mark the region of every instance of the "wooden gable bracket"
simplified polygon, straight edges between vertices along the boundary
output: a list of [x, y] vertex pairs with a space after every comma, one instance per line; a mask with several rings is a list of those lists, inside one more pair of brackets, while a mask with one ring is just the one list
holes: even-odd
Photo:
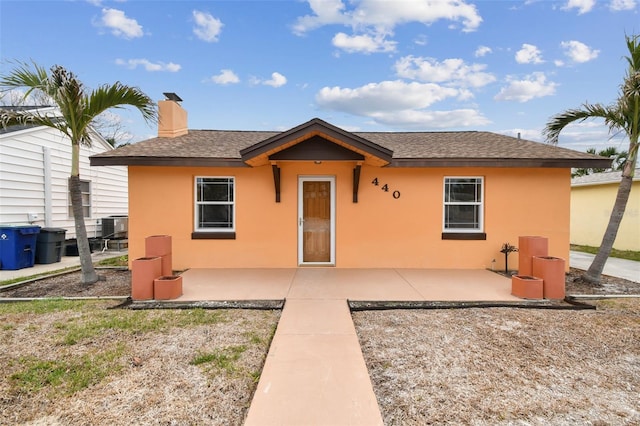
[[361, 169], [361, 164], [362, 163], [358, 162], [353, 171], [353, 203], [357, 203], [358, 201], [358, 193], [360, 177]]
[[275, 194], [275, 202], [278, 203], [280, 202], [281, 198], [280, 192], [281, 184], [280, 174], [281, 170], [275, 163], [272, 163], [272, 169], [274, 178]]

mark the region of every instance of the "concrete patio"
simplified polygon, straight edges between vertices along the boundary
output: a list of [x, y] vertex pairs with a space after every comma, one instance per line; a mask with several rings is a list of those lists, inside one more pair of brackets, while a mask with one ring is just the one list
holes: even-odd
[[269, 300], [282, 299], [288, 301], [294, 299], [329, 300], [408, 301], [517, 301], [522, 300], [511, 295], [511, 280], [493, 272], [484, 270], [418, 269], [365, 269], [309, 268], [267, 269], [191, 269], [183, 273], [183, 295], [177, 301], [228, 300]]

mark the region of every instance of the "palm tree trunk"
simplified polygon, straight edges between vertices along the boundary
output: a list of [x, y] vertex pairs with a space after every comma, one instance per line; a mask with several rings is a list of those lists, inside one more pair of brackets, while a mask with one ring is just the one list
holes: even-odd
[[93, 266], [90, 247], [85, 226], [80, 179], [76, 174], [69, 177], [69, 191], [72, 204], [72, 208], [75, 224], [75, 229], [82, 274], [81, 280], [83, 284], [92, 284], [98, 281], [99, 278]]
[[629, 197], [633, 181], [632, 176], [627, 175], [627, 171], [628, 167], [625, 167], [619, 187], [608, 225], [604, 234], [603, 239], [598, 252], [589, 268], [581, 277], [586, 281], [595, 284], [600, 284], [602, 272], [613, 247], [625, 210]]

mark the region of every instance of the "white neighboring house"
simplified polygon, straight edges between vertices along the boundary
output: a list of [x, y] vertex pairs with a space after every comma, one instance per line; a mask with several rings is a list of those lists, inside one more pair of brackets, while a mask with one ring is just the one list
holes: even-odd
[[[66, 229], [66, 239], [75, 239], [75, 228], [68, 191], [68, 181], [71, 171], [71, 142], [67, 136], [54, 129], [43, 126], [24, 127], [17, 126], [4, 129], [0, 127], [0, 225], [27, 224]], [[90, 167], [89, 156], [114, 149], [100, 134], [92, 132], [92, 148], [82, 146], [80, 150], [80, 178], [83, 183], [83, 201], [85, 209], [85, 224], [89, 238], [102, 236], [101, 219], [110, 216], [128, 216], [128, 172], [126, 166]], [[55, 114], [55, 108], [50, 107], [42, 109]]]

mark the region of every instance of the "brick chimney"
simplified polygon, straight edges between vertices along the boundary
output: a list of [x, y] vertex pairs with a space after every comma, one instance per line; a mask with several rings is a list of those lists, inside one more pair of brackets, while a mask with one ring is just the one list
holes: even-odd
[[187, 111], [182, 108], [180, 104], [182, 99], [174, 93], [163, 93], [167, 99], [158, 102], [158, 137], [166, 137], [171, 138], [187, 134], [188, 133], [187, 120]]

